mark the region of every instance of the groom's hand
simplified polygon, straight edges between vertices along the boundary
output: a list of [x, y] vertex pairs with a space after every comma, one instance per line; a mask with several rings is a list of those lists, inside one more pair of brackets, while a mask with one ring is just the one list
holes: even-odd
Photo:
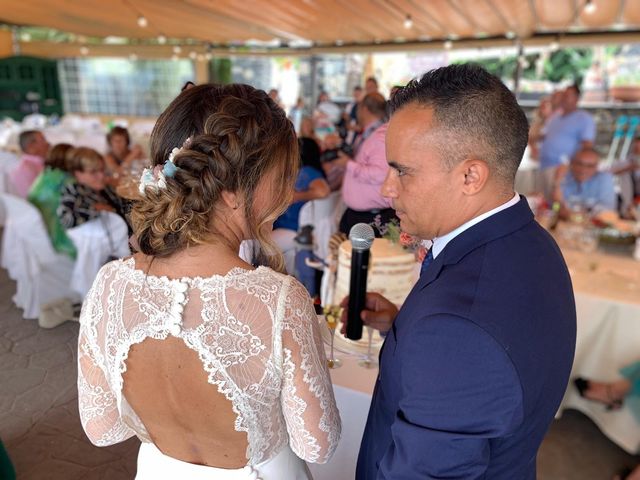
[[[365, 302], [365, 308], [361, 313], [361, 317], [364, 324], [377, 330], [383, 333], [388, 332], [391, 328], [393, 322], [398, 312], [397, 307], [391, 302], [380, 294], [367, 292]], [[341, 332], [344, 336], [346, 332], [347, 314], [349, 296], [346, 296], [339, 305], [344, 308], [341, 317], [342, 325]]]

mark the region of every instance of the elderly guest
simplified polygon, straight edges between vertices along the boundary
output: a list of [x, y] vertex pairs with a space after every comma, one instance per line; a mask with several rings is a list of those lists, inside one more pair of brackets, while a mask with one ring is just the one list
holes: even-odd
[[76, 248], [63, 227], [57, 214], [57, 210], [60, 204], [61, 192], [66, 184], [73, 181], [67, 170], [67, 159], [73, 151], [73, 147], [69, 144], [56, 144], [50, 151], [45, 162], [45, 169], [38, 177], [33, 184], [28, 195], [28, 200], [40, 211], [53, 246], [56, 251], [67, 255], [73, 259], [76, 255]]
[[37, 177], [43, 171], [47, 154], [50, 146], [43, 134], [41, 132], [33, 130], [29, 130], [21, 133], [19, 137], [19, 141], [20, 147], [23, 153], [20, 162], [9, 174], [10, 180], [15, 194], [23, 198], [27, 197], [30, 188]]
[[142, 148], [138, 145], [130, 146], [130, 136], [128, 130], [122, 127], [116, 126], [107, 134], [107, 140], [109, 147], [109, 152], [105, 155], [104, 159], [107, 171], [117, 177], [122, 174], [122, 169], [129, 168], [134, 161], [143, 159], [144, 155]]
[[560, 217], [564, 219], [569, 217], [571, 207], [577, 204], [595, 213], [606, 210], [616, 211], [616, 197], [612, 173], [598, 171], [599, 155], [593, 148], [584, 148], [577, 153], [571, 161], [569, 168], [554, 195], [555, 199], [561, 203]]
[[105, 163], [103, 157], [93, 149], [83, 147], [75, 149], [69, 160], [68, 169], [73, 176], [73, 180], [64, 186], [61, 194], [60, 203], [57, 211], [61, 224], [67, 229], [75, 227], [98, 217], [100, 211], [109, 211], [117, 213], [124, 217], [122, 205], [118, 198], [106, 184], [105, 179]]

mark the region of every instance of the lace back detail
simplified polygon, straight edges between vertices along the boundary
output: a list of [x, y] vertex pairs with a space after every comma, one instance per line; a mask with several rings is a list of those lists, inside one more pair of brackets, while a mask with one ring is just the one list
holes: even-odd
[[325, 462], [335, 450], [340, 432], [340, 419], [336, 408], [317, 322], [309, 297], [297, 281], [264, 267], [251, 271], [237, 268], [222, 276], [173, 280], [163, 277], [148, 276], [136, 269], [133, 259], [111, 262], [102, 268], [83, 305], [79, 342], [79, 372], [78, 383], [81, 421], [88, 436], [96, 445], [110, 445], [135, 435], [146, 441], [150, 441], [144, 425], [122, 396], [123, 381], [128, 353], [132, 345], [150, 338], [162, 340], [170, 335], [182, 339], [187, 347], [197, 352], [210, 383], [231, 402], [236, 417], [235, 430], [247, 433], [248, 444], [247, 457], [249, 466], [273, 458], [289, 441], [294, 452], [303, 459], [314, 462]]

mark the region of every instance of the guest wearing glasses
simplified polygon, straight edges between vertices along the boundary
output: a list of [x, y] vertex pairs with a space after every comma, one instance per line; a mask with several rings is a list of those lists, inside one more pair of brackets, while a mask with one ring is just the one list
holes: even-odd
[[68, 170], [73, 176], [73, 180], [65, 185], [62, 190], [59, 207], [57, 211], [61, 224], [67, 229], [75, 227], [98, 217], [100, 211], [108, 211], [117, 213], [125, 218], [122, 204], [111, 188], [106, 185], [105, 176], [105, 163], [103, 157], [93, 149], [83, 147], [74, 150], [69, 159]]
[[599, 154], [593, 148], [587, 147], [579, 151], [572, 159], [568, 170], [554, 194], [554, 199], [561, 203], [560, 215], [561, 219], [568, 219], [572, 208], [578, 205], [594, 213], [602, 211], [616, 211], [616, 197], [613, 177], [610, 172], [598, 172]]

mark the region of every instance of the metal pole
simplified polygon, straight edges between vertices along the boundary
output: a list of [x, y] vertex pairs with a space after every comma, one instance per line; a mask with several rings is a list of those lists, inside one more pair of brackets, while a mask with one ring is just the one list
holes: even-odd
[[11, 28], [12, 38], [12, 45], [13, 55], [16, 56], [20, 55], [21, 52], [19, 39], [20, 41], [19, 29], [16, 25]]
[[525, 57], [523, 56], [524, 50], [522, 43], [518, 40], [517, 47], [517, 57], [516, 68], [514, 74], [514, 94], [517, 98], [519, 97], [520, 83], [520, 79], [522, 74], [522, 70], [521, 59]]

